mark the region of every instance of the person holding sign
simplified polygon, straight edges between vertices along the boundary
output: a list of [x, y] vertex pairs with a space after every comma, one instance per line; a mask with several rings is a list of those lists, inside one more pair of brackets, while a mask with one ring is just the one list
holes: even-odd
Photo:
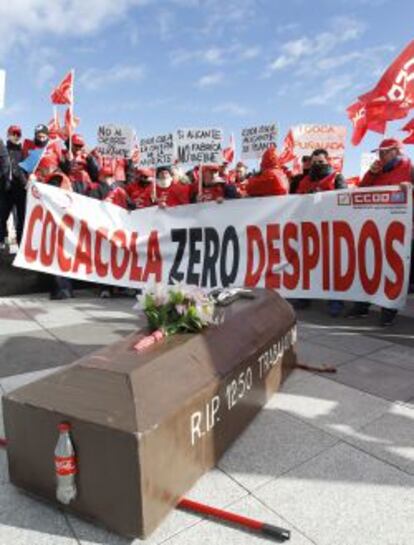
[[144, 206], [152, 206], [158, 204], [159, 208], [173, 207], [190, 203], [190, 198], [191, 186], [183, 184], [179, 182], [174, 182], [172, 176], [170, 167], [166, 166], [159, 166], [156, 171], [156, 178], [154, 183], [145, 190], [141, 197]]
[[271, 146], [263, 154], [261, 162], [261, 169], [260, 173], [249, 178], [246, 184], [246, 190], [247, 196], [254, 197], [276, 196], [289, 194], [289, 184], [288, 179], [281, 167], [275, 145]]
[[206, 165], [202, 166], [202, 191], [200, 192], [199, 184], [198, 180], [192, 187], [192, 193], [191, 202], [206, 202], [215, 201], [220, 203], [227, 199], [238, 198], [237, 188], [232, 184], [226, 182], [220, 175], [220, 169], [219, 165], [211, 164], [213, 165]]

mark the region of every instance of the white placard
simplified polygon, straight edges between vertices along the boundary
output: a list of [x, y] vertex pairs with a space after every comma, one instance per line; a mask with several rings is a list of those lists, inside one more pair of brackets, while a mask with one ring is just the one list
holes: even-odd
[[6, 77], [6, 71], [2, 69], [0, 69], [0, 109], [4, 108], [5, 104], [5, 95]]
[[261, 125], [243, 129], [241, 133], [241, 159], [244, 160], [260, 159], [264, 151], [272, 145], [277, 145], [278, 129], [277, 125], [275, 124]]
[[198, 129], [178, 129], [175, 136], [175, 156], [179, 163], [192, 165], [197, 164], [222, 163], [222, 130], [218, 128], [202, 128]]
[[171, 165], [174, 161], [174, 138], [172, 133], [159, 135], [140, 139], [139, 143], [140, 155], [140, 166], [145, 167], [153, 167]]
[[132, 127], [112, 124], [107, 124], [98, 126], [97, 139], [98, 142], [97, 149], [102, 155], [109, 155], [115, 157], [123, 157], [125, 158], [130, 157], [132, 151], [136, 143], [136, 135], [135, 131]]

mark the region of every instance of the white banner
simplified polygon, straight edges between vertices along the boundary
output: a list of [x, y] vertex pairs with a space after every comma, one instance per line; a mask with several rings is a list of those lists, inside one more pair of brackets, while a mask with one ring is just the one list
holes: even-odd
[[276, 124], [271, 124], [267, 125], [263, 125], [242, 129], [241, 136], [241, 159], [243, 160], [260, 159], [264, 151], [272, 145], [277, 145], [278, 129]]
[[320, 148], [326, 149], [330, 157], [331, 163], [333, 167], [340, 171], [342, 170], [344, 156], [346, 132], [346, 127], [341, 126], [310, 124], [303, 124], [292, 128], [292, 133], [294, 141], [294, 154], [300, 160], [303, 155], [311, 155], [314, 150]]
[[108, 124], [98, 126], [97, 140], [98, 142], [97, 149], [101, 154], [116, 157], [122, 157], [126, 158], [130, 157], [132, 151], [136, 143], [136, 135], [133, 128], [126, 126]]
[[182, 282], [208, 288], [219, 286], [263, 286], [276, 289], [284, 296], [291, 297], [367, 301], [391, 308], [404, 306], [408, 285], [412, 220], [412, 193], [395, 186], [350, 191], [324, 192], [311, 195], [232, 200], [222, 203], [203, 203], [164, 209], [155, 207], [129, 212], [119, 207], [43, 184], [35, 183], [29, 187], [26, 219], [22, 244], [14, 264], [21, 267], [96, 282], [136, 288], [148, 282]]
[[6, 71], [2, 69], [0, 69], [0, 109], [4, 108], [5, 104], [5, 99], [6, 79]]
[[200, 129], [181, 129], [177, 130], [175, 141], [175, 147], [176, 149], [175, 156], [178, 162], [185, 164], [196, 164], [221, 163], [223, 159], [222, 154], [222, 130], [217, 128], [202, 128]]
[[174, 161], [174, 144], [173, 133], [161, 135], [141, 139], [139, 143], [140, 155], [140, 167], [151, 167], [171, 165]]

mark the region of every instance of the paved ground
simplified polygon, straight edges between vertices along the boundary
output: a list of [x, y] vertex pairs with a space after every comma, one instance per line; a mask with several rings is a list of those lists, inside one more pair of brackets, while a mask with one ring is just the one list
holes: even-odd
[[[218, 467], [200, 480], [188, 496], [292, 529], [291, 545], [414, 545], [414, 299], [411, 299], [406, 312], [392, 328], [382, 330], [376, 327], [377, 312], [364, 321], [328, 320], [323, 305], [300, 314], [299, 354], [302, 362], [314, 364], [330, 363], [339, 367], [336, 375], [322, 376], [300, 371], [294, 374], [223, 458]], [[138, 321], [132, 308], [132, 299], [99, 300], [84, 292], [71, 302], [51, 302], [44, 296], [0, 298], [0, 386], [3, 393], [39, 377], [105, 344], [110, 343], [136, 328]], [[9, 484], [5, 454], [0, 450], [0, 545], [129, 545], [130, 542], [61, 512], [20, 492]], [[180, 545], [265, 543], [264, 539], [175, 510], [146, 543]]]

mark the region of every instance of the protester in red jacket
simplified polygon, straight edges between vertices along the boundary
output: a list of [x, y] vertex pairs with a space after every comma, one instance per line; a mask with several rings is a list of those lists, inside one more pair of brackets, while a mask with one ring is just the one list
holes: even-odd
[[[373, 163], [368, 171], [364, 176], [359, 187], [375, 187], [391, 185], [399, 185], [405, 183], [413, 183], [414, 179], [414, 170], [410, 159], [403, 154], [403, 145], [399, 140], [392, 138], [388, 138], [383, 140], [380, 144], [379, 148], [372, 151], [378, 151], [379, 155], [379, 159]], [[363, 318], [368, 315], [370, 304], [363, 302], [355, 302], [347, 314], [348, 318]], [[398, 311], [394, 309], [381, 308], [380, 321], [380, 325], [384, 327], [391, 325], [394, 321]], [[414, 281], [414, 267], [412, 260], [410, 275], [410, 283]]]
[[343, 175], [335, 171], [333, 167], [329, 164], [329, 153], [324, 149], [320, 148], [313, 151], [311, 158], [311, 163], [309, 172], [299, 183], [296, 193], [299, 194], [304, 194], [341, 189], [346, 189], [347, 185]]
[[378, 149], [374, 150], [379, 152], [379, 159], [373, 163], [362, 179], [360, 187], [374, 187], [389, 185], [398, 185], [403, 182], [408, 182], [412, 183], [414, 180], [414, 170], [410, 159], [403, 154], [403, 145], [398, 139], [389, 138], [382, 141]]
[[155, 170], [148, 168], [138, 168], [133, 165], [129, 165], [127, 172], [127, 179], [126, 190], [129, 197], [135, 204], [137, 208], [143, 208], [145, 205], [144, 199], [145, 199], [144, 195], [146, 191], [155, 181]]
[[55, 186], [68, 191], [72, 191], [73, 189], [71, 181], [69, 177], [56, 165], [54, 156], [44, 156], [40, 161], [38, 166], [36, 170], [36, 175], [31, 175], [32, 179], [35, 179], [44, 183]]
[[190, 203], [191, 185], [185, 185], [179, 182], [174, 182], [169, 166], [162, 166], [157, 168], [155, 182], [150, 185], [144, 192], [141, 197], [143, 206], [152, 206], [158, 204], [160, 208], [173, 207]]
[[105, 202], [109, 202], [120, 207], [128, 210], [132, 210], [136, 208], [135, 204], [132, 202], [127, 193], [123, 182], [116, 180], [114, 172], [114, 164], [109, 162], [102, 166], [99, 172], [99, 181], [90, 192], [89, 196], [96, 198]]
[[71, 150], [69, 144], [69, 139], [66, 143], [66, 149], [63, 153], [62, 169], [70, 178], [73, 184], [75, 191], [81, 194], [88, 195], [90, 190], [93, 186], [93, 184], [98, 182], [99, 173], [99, 169], [97, 161], [93, 155], [87, 152], [85, 142], [82, 136], [78, 134], [74, 134], [71, 139]]
[[192, 184], [191, 195], [191, 202], [208, 202], [212, 201], [221, 202], [226, 199], [238, 198], [238, 194], [235, 185], [227, 182], [221, 175], [221, 170], [219, 165], [213, 164], [211, 165], [204, 165], [202, 168], [202, 183], [201, 194], [200, 191], [200, 185], [199, 174], [197, 171], [197, 180]]
[[279, 163], [278, 156], [276, 149], [273, 145], [264, 152], [261, 162], [261, 172], [258, 174], [249, 178], [246, 185], [246, 191], [248, 196], [255, 197], [286, 195], [289, 191], [289, 185], [288, 180]]

